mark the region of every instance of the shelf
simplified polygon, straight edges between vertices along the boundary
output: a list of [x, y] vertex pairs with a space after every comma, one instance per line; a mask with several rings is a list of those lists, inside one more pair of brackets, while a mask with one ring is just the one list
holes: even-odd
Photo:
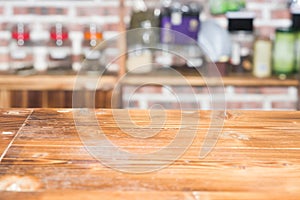
[[[27, 76], [13, 75], [0, 75], [0, 89], [3, 90], [60, 90], [73, 90], [77, 76], [75, 75], [31, 75]], [[117, 81], [117, 77], [112, 75], [108, 75], [101, 77], [101, 81], [98, 82], [97, 89], [102, 90], [111, 90], [114, 86]], [[81, 76], [81, 78], [89, 80], [94, 79], [98, 79], [98, 76], [90, 76]]]
[[284, 80], [282, 80], [275, 76], [268, 78], [258, 78], [254, 77], [250, 74], [239, 74], [229, 75], [225, 77], [218, 78], [212, 77], [208, 77], [204, 78], [196, 71], [190, 70], [186, 72], [175, 73], [173, 70], [163, 69], [164, 70], [159, 70], [146, 74], [131, 74], [127, 76], [121, 80], [124, 85], [133, 85], [156, 84], [178, 86], [182, 86], [188, 83], [192, 86], [206, 86], [208, 82], [209, 86], [222, 86], [220, 85], [229, 86], [239, 86], [243, 87], [260, 86], [291, 86], [298, 87], [299, 83], [296, 76], [297, 75], [291, 76]]

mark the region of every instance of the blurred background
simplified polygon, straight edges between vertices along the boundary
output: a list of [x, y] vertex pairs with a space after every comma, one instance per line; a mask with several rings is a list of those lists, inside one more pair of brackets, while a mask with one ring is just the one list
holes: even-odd
[[[97, 108], [135, 108], [146, 109], [156, 104], [172, 109], [180, 108], [174, 94], [183, 97], [180, 105], [190, 109], [211, 109], [210, 94], [197, 69], [205, 69], [205, 73], [209, 73], [209, 63], [216, 63], [224, 82], [227, 109], [284, 110], [298, 110], [299, 88], [298, 73], [300, 65], [300, 9], [300, 2], [296, 0], [180, 0], [59, 0], [1, 0], [0, 5], [0, 107], [27, 107], [31, 108], [42, 107], [72, 107], [72, 92], [77, 72], [82, 68], [89, 77], [104, 72], [104, 76], [95, 94], [91, 91], [86, 91], [81, 98], [93, 98]], [[122, 32], [136, 28], [143, 28], [139, 33], [141, 38], [120, 37], [116, 40], [108, 40]], [[150, 50], [142, 48], [154, 44], [170, 50], [175, 49], [187, 59], [169, 53]], [[118, 102], [111, 101], [113, 88], [123, 75], [131, 70], [130, 74], [118, 89]], [[167, 31], [168, 29], [185, 34], [201, 47], [201, 51], [195, 47], [194, 43], [184, 41]], [[191, 85], [185, 85], [170, 72], [175, 69], [190, 81]], [[143, 85], [146, 80], [159, 80], [164, 80], [161, 85], [149, 84]], [[118, 53], [134, 50], [125, 56], [115, 59]], [[197, 102], [191, 93], [191, 87], [196, 96]], [[151, 27], [166, 28], [160, 31]], [[152, 62], [156, 63], [152, 65], [139, 66]]]

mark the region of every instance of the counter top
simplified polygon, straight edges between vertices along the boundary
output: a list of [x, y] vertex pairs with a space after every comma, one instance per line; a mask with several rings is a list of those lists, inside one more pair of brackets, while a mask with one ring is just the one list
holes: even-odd
[[[226, 111], [224, 118], [224, 125], [217, 143], [209, 154], [203, 158], [199, 158], [199, 153], [204, 141], [211, 122], [211, 111], [168, 111], [164, 113], [158, 111], [152, 112], [154, 127], [159, 127], [161, 120], [165, 122], [156, 135], [145, 139], [132, 137], [124, 133], [119, 126], [123, 126], [135, 132], [148, 133], [152, 131], [150, 125], [149, 111], [137, 110], [96, 110], [95, 115], [104, 134], [112, 143], [127, 152], [146, 154], [169, 144], [176, 136], [177, 131], [181, 128], [186, 133], [179, 138], [185, 141], [192, 131], [196, 131], [196, 135], [191, 145], [184, 154], [167, 167], [157, 171], [137, 174], [122, 172], [105, 166], [87, 152], [74, 124], [73, 110], [57, 109], [1, 109], [0, 117], [0, 199], [131, 199], [244, 199], [300, 199], [300, 112], [284, 111]], [[200, 116], [200, 121], [196, 123], [189, 121], [182, 123], [181, 116], [187, 112], [194, 119]], [[92, 124], [87, 119], [85, 123], [77, 124], [88, 133]], [[134, 127], [123, 117], [129, 111], [131, 118], [139, 127]], [[158, 160], [147, 160], [147, 165], [158, 165]], [[114, 121], [116, 113], [120, 118], [118, 124]], [[127, 165], [124, 161], [123, 167], [135, 167]], [[167, 116], [164, 121], [163, 116]]]

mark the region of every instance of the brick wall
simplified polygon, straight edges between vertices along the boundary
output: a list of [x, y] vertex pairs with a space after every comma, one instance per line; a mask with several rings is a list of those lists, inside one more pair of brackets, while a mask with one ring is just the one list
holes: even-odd
[[[119, 11], [118, 7], [119, 3], [118, 0], [92, 0], [78, 1], [74, 0], [56, 1], [46, 0], [42, 1], [36, 0], [11, 1], [7, 0], [2, 0], [0, 6], [0, 31], [5, 31], [6, 25], [10, 23], [21, 21], [32, 23], [42, 23], [44, 26], [50, 23], [56, 22], [57, 18], [61, 18], [70, 25], [71, 31], [79, 31], [77, 24], [85, 24], [89, 22], [91, 16], [97, 17], [99, 24], [103, 24], [103, 30], [108, 33], [105, 36], [110, 37], [109, 31], [114, 32], [118, 30], [118, 26], [117, 25], [119, 20], [118, 15]], [[281, 26], [288, 26], [291, 24], [289, 11], [287, 8], [287, 0], [247, 0], [246, 9], [256, 12], [256, 18], [254, 22], [256, 28], [261, 31], [272, 36], [274, 28]], [[226, 27], [227, 21], [223, 15], [219, 16], [211, 16], [209, 13], [208, 0], [198, 0], [204, 4], [204, 11], [201, 16], [203, 20], [213, 17], [217, 21], [223, 26]], [[126, 12], [129, 16], [132, 3], [133, 0], [127, 0], [126, 3], [127, 7]], [[146, 0], [147, 4], [158, 5], [159, 0]], [[126, 22], [130, 19], [126, 16]]]
[[[21, 21], [29, 23], [32, 25], [41, 24], [44, 29], [48, 29], [49, 25], [55, 22], [59, 19], [63, 20], [68, 26], [69, 30], [74, 33], [80, 33], [84, 25], [88, 23], [93, 18], [102, 26], [105, 38], [112, 37], [118, 33], [119, 11], [118, 7], [119, 3], [118, 0], [98, 0], [72, 1], [30, 0], [17, 1], [3, 0], [0, 5], [0, 35], [1, 43], [5, 44], [4, 39], [8, 40], [8, 29], [11, 24]], [[296, 109], [297, 93], [297, 89], [292, 87], [280, 88], [255, 88], [225, 87], [228, 110], [229, 109]], [[251, 10], [255, 12], [257, 17], [254, 22], [257, 31], [261, 34], [267, 35], [274, 39], [274, 31], [276, 27], [286, 27], [291, 24], [289, 11], [287, 8], [287, 0], [247, 0], [247, 10]], [[157, 103], [161, 103], [167, 107], [174, 108], [178, 107], [178, 103], [174, 101], [165, 101], [170, 100], [168, 92], [161, 88], [156, 88], [150, 87], [139, 90], [132, 98], [130, 104], [128, 104], [129, 92], [132, 88], [129, 85], [124, 91], [124, 107], [133, 107], [146, 108]], [[200, 107], [202, 109], [209, 109], [210, 105], [208, 100], [210, 97], [205, 88], [194, 88], [197, 92], [198, 103], [186, 101], [181, 103], [184, 107], [189, 108]], [[218, 16], [210, 16], [208, 5], [208, 0], [200, 0], [205, 6], [204, 11], [201, 16], [202, 19], [213, 18], [224, 27], [228, 24], [224, 15]], [[130, 7], [133, 4], [131, 0], [126, 1], [127, 9], [126, 7], [127, 16], [124, 20], [128, 23], [129, 19]], [[177, 91], [187, 99], [189, 94], [184, 92], [185, 88], [170, 88], [174, 91]], [[158, 1], [150, 1], [146, 0], [147, 4], [153, 2], [156, 6]], [[3, 55], [1, 61], [7, 61]]]
[[[123, 89], [123, 107], [128, 108], [134, 108], [147, 109], [153, 107], [158, 104], [167, 109], [201, 109], [205, 110], [214, 108], [212, 106], [214, 95], [210, 93], [206, 87], [172, 87], [150, 86], [137, 87], [135, 86], [128, 86]], [[226, 109], [237, 109], [260, 110], [296, 110], [297, 106], [297, 87], [238, 87], [228, 86], [224, 88], [225, 102]]]

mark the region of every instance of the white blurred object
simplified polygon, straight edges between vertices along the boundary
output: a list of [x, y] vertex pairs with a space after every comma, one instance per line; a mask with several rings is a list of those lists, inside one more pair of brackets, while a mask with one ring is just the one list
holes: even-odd
[[219, 60], [224, 56], [230, 56], [231, 52], [231, 39], [229, 34], [227, 30], [223, 28], [215, 22], [212, 20], [202, 21], [201, 29], [199, 33], [199, 44], [201, 48], [205, 51], [213, 62], [215, 62]]
[[298, 0], [289, 0], [288, 4], [289, 4], [290, 9], [291, 13], [298, 14], [300, 13], [300, 1]]
[[48, 66], [47, 63], [47, 47], [34, 47], [34, 69], [37, 71], [46, 71]]

